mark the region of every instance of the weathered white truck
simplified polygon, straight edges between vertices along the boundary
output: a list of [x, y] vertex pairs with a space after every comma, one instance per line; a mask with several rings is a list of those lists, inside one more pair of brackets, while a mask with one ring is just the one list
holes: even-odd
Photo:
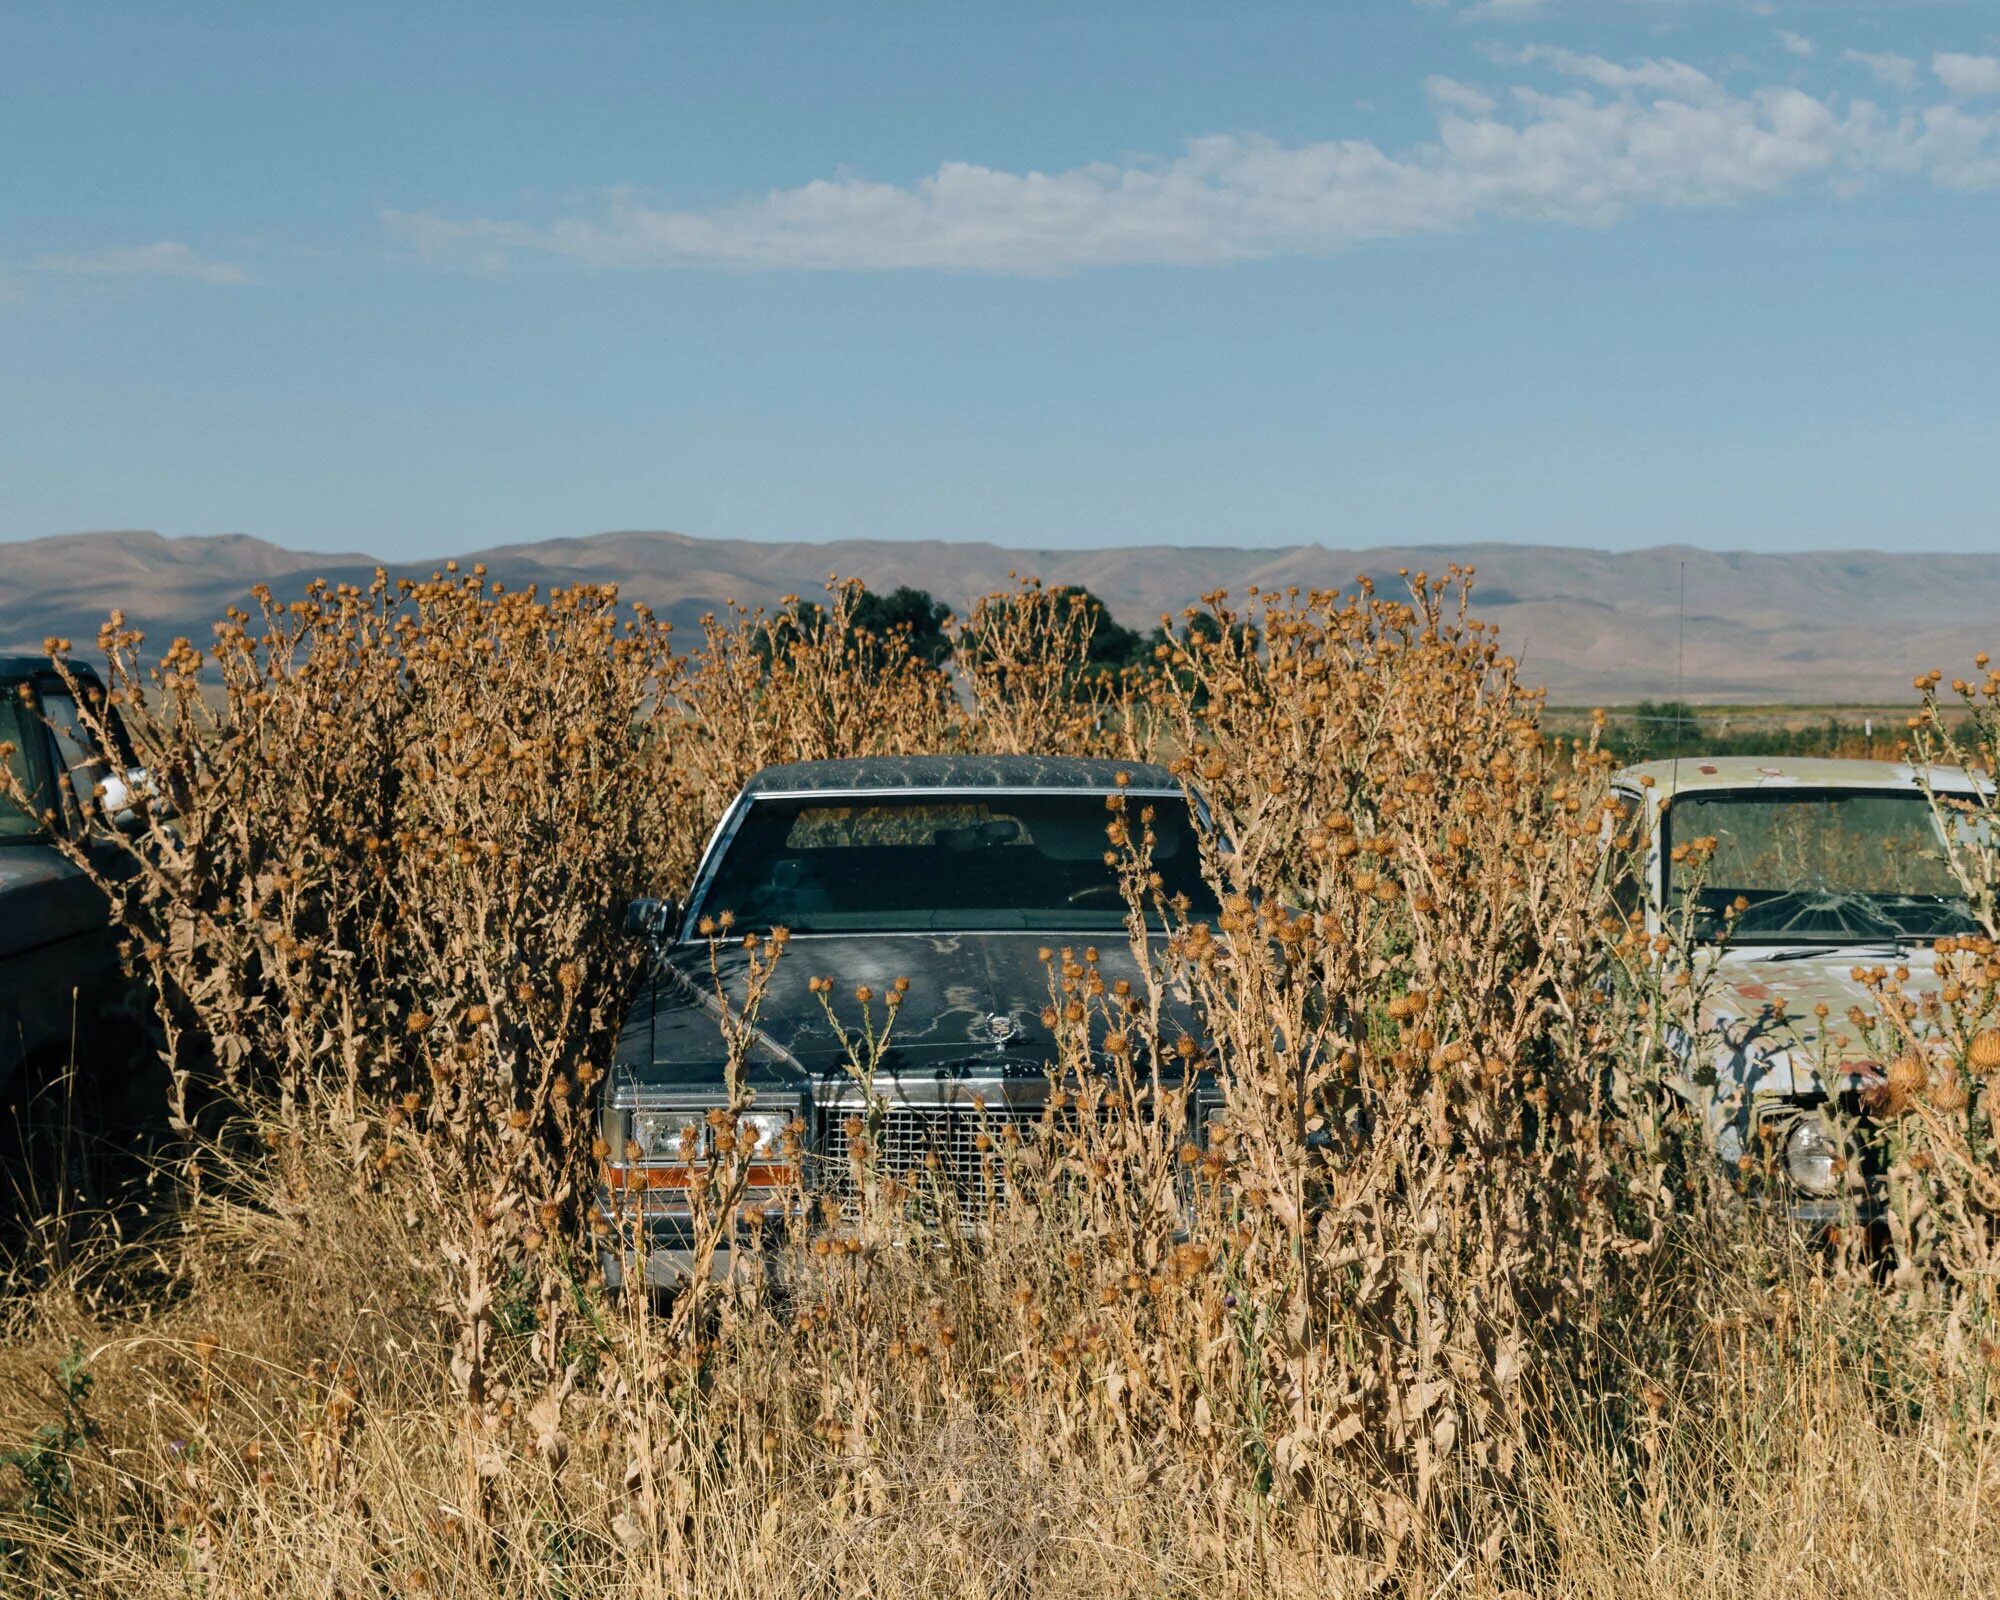
[[1868, 1153], [1856, 1134], [1890, 1066], [1850, 1022], [1850, 1011], [1875, 1005], [1868, 978], [1877, 967], [1907, 970], [1904, 991], [1913, 997], [1938, 987], [1936, 942], [1987, 934], [1961, 876], [1970, 857], [1991, 848], [1982, 819], [1986, 787], [1963, 771], [1856, 760], [1688, 757], [1627, 768], [1614, 776], [1614, 789], [1645, 848], [1630, 893], [1648, 933], [1688, 941], [1676, 958], [1700, 967], [1706, 987], [1697, 1019], [1674, 1038], [1683, 1090], [1702, 1106], [1717, 1155], [1729, 1166], [1769, 1148], [1779, 1159], [1793, 1216], [1819, 1222], [1872, 1206]]

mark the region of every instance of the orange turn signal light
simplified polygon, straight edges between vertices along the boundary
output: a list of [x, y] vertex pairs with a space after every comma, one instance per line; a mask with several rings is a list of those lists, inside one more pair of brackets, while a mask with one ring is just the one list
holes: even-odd
[[[613, 1190], [680, 1190], [689, 1188], [696, 1168], [680, 1164], [664, 1164], [648, 1166], [622, 1167], [606, 1166], [605, 1173], [606, 1185]], [[752, 1163], [744, 1170], [745, 1186], [752, 1189], [785, 1187], [797, 1181], [797, 1168], [789, 1163]]]

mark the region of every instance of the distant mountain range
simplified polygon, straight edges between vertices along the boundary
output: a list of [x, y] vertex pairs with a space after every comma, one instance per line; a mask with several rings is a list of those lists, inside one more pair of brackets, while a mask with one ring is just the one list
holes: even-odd
[[[1011, 549], [975, 542], [860, 540], [785, 543], [702, 539], [665, 532], [617, 532], [465, 553], [510, 587], [616, 581], [624, 595], [683, 625], [730, 599], [769, 606], [785, 593], [813, 594], [831, 573], [859, 578], [879, 590], [907, 582], [957, 606], [1022, 574], [1092, 589], [1122, 623], [1144, 630], [1218, 587], [1241, 599], [1250, 587], [1348, 587], [1362, 574], [1394, 590], [1399, 567], [1440, 572], [1451, 561], [1476, 567], [1475, 606], [1558, 704], [1607, 704], [1673, 696], [1685, 576], [1685, 690], [1691, 701], [1907, 704], [1913, 676], [1934, 666], [1969, 676], [1975, 651], [2000, 647], [2000, 559], [1979, 555], [1818, 552], [1787, 555], [1717, 552], [1675, 545], [1628, 552], [1502, 544], [1363, 549], [1154, 546], [1075, 550]], [[368, 555], [299, 553], [246, 535], [169, 539], [147, 531], [72, 534], [0, 544], [0, 650], [35, 650], [52, 634], [86, 648], [113, 607], [161, 648], [178, 634], [205, 644], [212, 622], [260, 581], [289, 596], [313, 576], [367, 582], [380, 562]], [[398, 574], [426, 575], [442, 562], [387, 563]]]

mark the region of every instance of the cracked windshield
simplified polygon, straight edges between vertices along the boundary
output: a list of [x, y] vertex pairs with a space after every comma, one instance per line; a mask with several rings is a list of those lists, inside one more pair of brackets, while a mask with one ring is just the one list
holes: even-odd
[[[1670, 861], [1670, 895], [1676, 908], [1695, 890], [1699, 937], [1721, 938], [1730, 910], [1737, 912], [1728, 936], [1738, 942], [1860, 943], [1910, 939], [1928, 940], [1976, 931], [1976, 922], [1950, 865], [1944, 833], [1929, 800], [1920, 793], [1822, 792], [1697, 794], [1677, 798], [1670, 809], [1672, 838], [1683, 843], [1712, 841], [1712, 854]], [[1962, 844], [1970, 842], [1969, 823], [1952, 823]]]
[[[832, 931], [1115, 931], [1125, 926], [1126, 904], [1113, 863], [1118, 847], [1108, 830], [1121, 828], [1098, 795], [1042, 795], [857, 804], [816, 800], [762, 800], [752, 806], [702, 902], [705, 914], [733, 913], [739, 926], [783, 926], [797, 933]], [[1171, 904], [1184, 896], [1189, 915], [1213, 914], [1216, 904], [1201, 875], [1198, 841], [1182, 798], [1133, 798], [1126, 813], [1135, 843], [1150, 810], [1155, 895]]]

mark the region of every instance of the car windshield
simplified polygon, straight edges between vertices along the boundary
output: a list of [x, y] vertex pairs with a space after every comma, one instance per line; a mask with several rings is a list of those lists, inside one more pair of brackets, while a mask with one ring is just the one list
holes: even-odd
[[[1698, 793], [1676, 797], [1669, 811], [1672, 845], [1713, 839], [1713, 852], [1704, 863], [1669, 860], [1669, 904], [1677, 909], [1697, 883], [1695, 930], [1701, 938], [1760, 943], [1861, 943], [1942, 937], [1978, 931], [1971, 909], [1950, 865], [1937, 815], [1926, 795], [1913, 791], [1805, 790]], [[1984, 826], [1970, 819], [1951, 823], [1963, 848], [1984, 848]]]
[[[1034, 794], [843, 798], [763, 798], [752, 802], [699, 904], [703, 916], [732, 912], [738, 928], [785, 927], [795, 932], [1046, 931], [1110, 932], [1123, 928], [1126, 914], [1106, 827], [1115, 820], [1099, 792], [1044, 792]], [[1218, 908], [1201, 874], [1199, 843], [1184, 798], [1133, 796], [1124, 814], [1134, 824], [1150, 808], [1155, 841], [1151, 858], [1164, 897], [1186, 896], [1192, 916], [1212, 915]]]
[[[21, 701], [19, 683], [0, 684], [0, 747], [7, 776], [32, 796], [37, 794], [37, 775], [29, 759], [30, 741], [40, 734], [32, 709]], [[42, 829], [39, 821], [22, 810], [12, 797], [13, 784], [0, 783], [0, 842], [41, 837]]]

